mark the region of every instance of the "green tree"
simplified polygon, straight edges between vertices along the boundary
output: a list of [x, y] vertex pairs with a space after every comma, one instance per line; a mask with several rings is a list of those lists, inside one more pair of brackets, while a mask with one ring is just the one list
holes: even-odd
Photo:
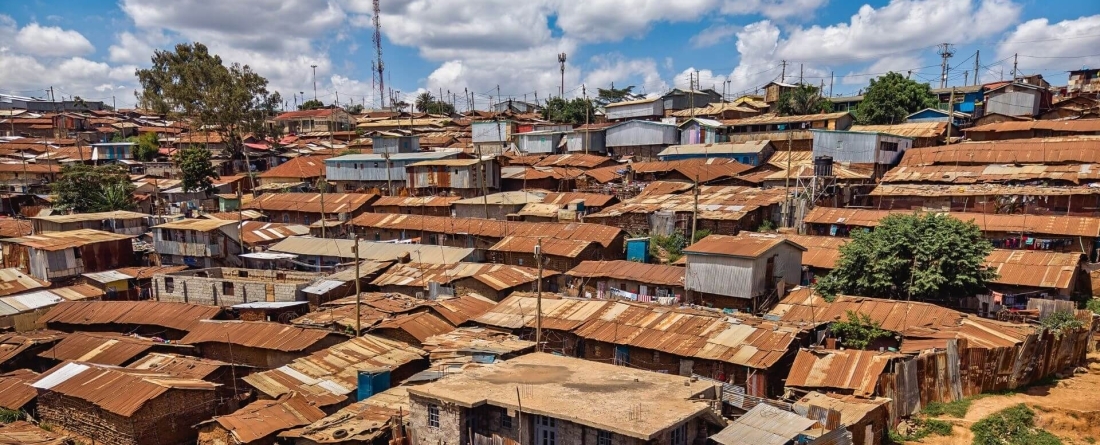
[[298, 106], [298, 110], [309, 110], [320, 109], [325, 107], [323, 103], [316, 99], [311, 99], [304, 102]]
[[847, 320], [834, 322], [830, 324], [830, 329], [836, 337], [841, 338], [844, 346], [849, 348], [862, 350], [866, 348], [877, 339], [890, 336], [891, 333], [880, 328], [880, 324], [872, 319], [866, 314], [859, 314], [850, 310], [846, 312]]
[[449, 103], [436, 99], [430, 92], [423, 92], [418, 95], [414, 102], [414, 108], [418, 111], [423, 113], [449, 115], [454, 113], [454, 107]]
[[642, 96], [633, 93], [634, 86], [616, 89], [612, 83], [611, 88], [598, 88], [595, 102], [601, 105], [605, 105], [613, 103], [632, 100], [640, 98]]
[[780, 96], [778, 101], [777, 110], [779, 114], [784, 116], [818, 114], [819, 113], [826, 113], [832, 111], [832, 103], [820, 95], [819, 88], [812, 85], [800, 85], [796, 88], [783, 91]]
[[80, 213], [120, 210], [130, 210], [134, 207], [133, 192], [135, 188], [130, 181], [128, 171], [123, 167], [114, 164], [93, 167], [82, 163], [71, 163], [63, 166], [56, 182], [51, 185], [52, 193], [56, 196], [55, 207]]
[[128, 138], [126, 142], [132, 142], [136, 144], [132, 150], [133, 159], [144, 162], [153, 160], [159, 151], [159, 136], [155, 133], [149, 132], [141, 135]]
[[932, 300], [948, 300], [974, 294], [985, 289], [986, 283], [996, 278], [996, 273], [984, 267], [985, 258], [994, 249], [989, 241], [984, 239], [978, 226], [946, 215], [926, 214], [892, 214], [883, 219], [873, 231], [855, 231], [850, 242], [841, 247], [836, 267], [818, 283], [818, 291], [830, 298], [838, 294], [844, 294], [893, 299]]
[[542, 117], [547, 120], [555, 122], [578, 125], [586, 123], [586, 112], [588, 122], [593, 121], [595, 111], [592, 101], [579, 98], [568, 100], [558, 97], [546, 100], [546, 105], [542, 111]]
[[192, 146], [177, 152], [173, 160], [181, 171], [181, 181], [185, 192], [203, 191], [209, 194], [213, 189], [213, 180], [220, 177], [210, 161], [210, 152], [199, 146]]
[[876, 79], [872, 79], [862, 101], [858, 106], [855, 113], [857, 121], [862, 124], [876, 125], [901, 123], [910, 114], [925, 108], [938, 106], [936, 96], [932, 94], [929, 85], [908, 79], [904, 76], [895, 72], [891, 72]]
[[351, 114], [359, 114], [363, 113], [365, 107], [361, 104], [352, 104], [346, 108], [346, 111]]
[[165, 115], [180, 115], [195, 119], [199, 124], [213, 129], [224, 139], [231, 154], [237, 154], [242, 147], [241, 134], [262, 131], [266, 118], [274, 116], [277, 108], [282, 102], [280, 94], [267, 91], [268, 80], [253, 71], [249, 66], [237, 64], [224, 65], [220, 57], [210, 53], [205, 45], [196, 42], [191, 44], [178, 44], [173, 51], [156, 50], [152, 58], [152, 67], [137, 70], [136, 74], [141, 85], [141, 91], [137, 94], [139, 105]]

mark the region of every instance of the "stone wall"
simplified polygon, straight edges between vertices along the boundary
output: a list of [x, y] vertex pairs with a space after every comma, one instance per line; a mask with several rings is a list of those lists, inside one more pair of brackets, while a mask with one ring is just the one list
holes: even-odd
[[[411, 440], [411, 445], [460, 445], [468, 443], [465, 427], [467, 410], [452, 404], [445, 404], [438, 401], [410, 394], [410, 411], [409, 420]], [[428, 413], [430, 404], [437, 406], [439, 411], [439, 427], [430, 427], [428, 423]]]

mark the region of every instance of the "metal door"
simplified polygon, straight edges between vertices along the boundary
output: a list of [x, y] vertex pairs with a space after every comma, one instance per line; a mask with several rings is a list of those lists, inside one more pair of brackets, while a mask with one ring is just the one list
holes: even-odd
[[557, 445], [556, 436], [556, 419], [549, 417], [539, 415], [535, 415], [535, 445]]
[[614, 364], [624, 366], [629, 363], [629, 347], [622, 345], [617, 345], [615, 348]]

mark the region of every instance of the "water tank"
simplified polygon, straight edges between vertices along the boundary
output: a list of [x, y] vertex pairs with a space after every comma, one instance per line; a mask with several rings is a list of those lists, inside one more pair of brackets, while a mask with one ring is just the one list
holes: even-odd
[[630, 261], [645, 263], [649, 261], [649, 249], [650, 239], [648, 238], [632, 238], [626, 240], [626, 246], [627, 260]]
[[829, 177], [833, 176], [833, 158], [830, 156], [819, 156], [814, 158], [814, 175], [820, 177]]

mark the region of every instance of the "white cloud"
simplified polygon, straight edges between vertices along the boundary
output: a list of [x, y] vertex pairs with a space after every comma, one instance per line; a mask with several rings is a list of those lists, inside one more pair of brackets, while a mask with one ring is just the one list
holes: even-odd
[[[874, 78], [891, 71], [898, 72], [904, 75], [910, 75], [910, 69], [914, 78], [921, 70], [912, 68], [921, 66], [921, 59], [917, 56], [901, 55], [899, 56], [886, 56], [876, 61], [864, 69], [858, 72], [852, 71], [842, 77], [841, 83], [845, 85], [867, 85], [870, 79]], [[939, 70], [937, 66], [934, 76], [938, 79], [939, 75]]]
[[95, 51], [94, 46], [81, 33], [71, 30], [64, 30], [59, 27], [49, 26], [42, 26], [36, 23], [30, 23], [19, 30], [15, 37], [15, 42], [20, 51], [38, 56], [52, 56], [59, 57], [88, 54]]
[[654, 22], [680, 22], [697, 20], [718, 6], [717, 0], [589, 0], [581, 1], [563, 0], [559, 6], [557, 24], [568, 35], [584, 41], [618, 41], [625, 38], [641, 36]]
[[597, 88], [608, 88], [613, 83], [618, 83], [617, 88], [633, 85], [635, 93], [640, 94], [662, 93], [670, 89], [669, 85], [661, 78], [656, 61], [650, 58], [636, 59], [629, 59], [617, 54], [609, 54], [593, 57], [591, 61], [593, 68], [587, 72], [583, 82], [587, 87], [591, 98]]
[[773, 20], [780, 20], [798, 17], [803, 18], [811, 16], [818, 9], [826, 4], [828, 0], [726, 0], [720, 9], [722, 13], [735, 15], [758, 14]]
[[723, 43], [734, 37], [742, 28], [741, 26], [725, 24], [719, 24], [710, 26], [692, 37], [689, 41], [693, 47], [700, 48], [708, 47]]
[[1076, 69], [1086, 66], [1091, 68], [1100, 65], [1100, 57], [1094, 55], [1100, 47], [1100, 15], [1094, 15], [1053, 23], [1044, 18], [1030, 20], [1021, 24], [1009, 33], [997, 46], [997, 59], [1006, 59], [1019, 52], [1018, 67], [1024, 70], [1037, 68], [1054, 69]]

